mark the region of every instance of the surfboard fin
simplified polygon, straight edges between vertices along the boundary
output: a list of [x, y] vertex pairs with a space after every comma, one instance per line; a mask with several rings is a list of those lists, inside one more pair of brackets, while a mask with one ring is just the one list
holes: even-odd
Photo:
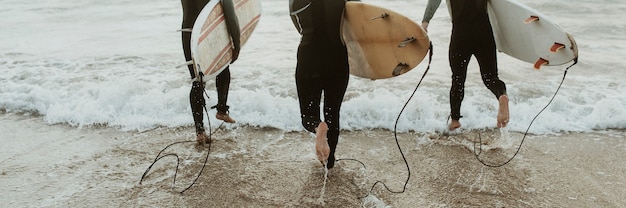
[[561, 49], [565, 48], [565, 45], [560, 43], [555, 42], [553, 46], [550, 48], [550, 52], [555, 53], [556, 53]]
[[384, 13], [379, 16], [374, 17], [369, 20], [382, 19], [389, 17], [389, 14], [388, 13]]
[[539, 19], [539, 17], [534, 15], [532, 15], [523, 22], [526, 24], [527, 24], [531, 23], [535, 21], [538, 21]]
[[549, 61], [545, 59], [541, 58], [540, 58], [535, 62], [534, 67], [535, 69], [539, 70], [541, 66], [548, 64], [549, 64]]
[[405, 63], [399, 63], [394, 69], [392, 73], [393, 77], [398, 76], [403, 74], [409, 70], [409, 65]]
[[399, 48], [404, 47], [410, 43], [415, 41], [418, 40], [414, 37], [407, 37], [406, 39], [401, 42], [398, 46]]

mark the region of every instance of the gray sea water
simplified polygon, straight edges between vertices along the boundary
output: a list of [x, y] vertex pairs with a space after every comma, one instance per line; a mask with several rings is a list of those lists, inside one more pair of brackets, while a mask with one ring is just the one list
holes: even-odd
[[[50, 124], [65, 123], [77, 126], [103, 124], [127, 130], [145, 130], [163, 126], [168, 127], [191, 126], [192, 120], [188, 100], [190, 81], [187, 69], [176, 67], [185, 62], [180, 41], [181, 7], [179, 1], [163, 0], [117, 0], [95, 1], [59, 0], [34, 1], [0, 0], [0, 94], [0, 111], [8, 113], [25, 113], [39, 116]], [[619, 0], [519, 0], [548, 16], [577, 39], [580, 52], [580, 63], [569, 70], [562, 87], [554, 102], [536, 119], [530, 133], [554, 133], [568, 131], [597, 131], [626, 128], [626, 58], [626, 2]], [[299, 36], [289, 19], [287, 0], [263, 0], [261, 21], [247, 44], [243, 47], [239, 60], [231, 66], [232, 78], [229, 101], [231, 115], [239, 122], [233, 126], [255, 126], [276, 128], [289, 131], [301, 129], [294, 74]], [[400, 77], [375, 81], [351, 77], [341, 113], [341, 129], [358, 130], [374, 128], [393, 129], [397, 117], [426, 68], [427, 63], [423, 62], [414, 69]], [[451, 73], [446, 56], [452, 24], [443, 3], [429, 26], [429, 34], [434, 46], [433, 66], [398, 122], [398, 131], [430, 132], [443, 130], [449, 113], [448, 94]], [[566, 65], [533, 70], [532, 65], [498, 53], [500, 77], [506, 82], [510, 98], [511, 120], [508, 128], [512, 131], [525, 131], [534, 116], [547, 104], [562, 79]], [[481, 82], [477, 63], [473, 59], [469, 68], [466, 95], [462, 108], [464, 127], [470, 129], [494, 128], [498, 102]], [[364, 2], [392, 9], [420, 23], [427, 1], [371, 0]], [[207, 91], [209, 98], [207, 105], [211, 106], [216, 103], [213, 81], [209, 81]]]

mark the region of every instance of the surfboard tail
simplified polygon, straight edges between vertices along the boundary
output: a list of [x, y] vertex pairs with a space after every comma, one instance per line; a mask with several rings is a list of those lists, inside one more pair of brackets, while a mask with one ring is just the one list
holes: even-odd
[[567, 36], [570, 41], [571, 45], [571, 50], [573, 51], [575, 59], [579, 58], [578, 57], [578, 53], [579, 55], [577, 44], [575, 40], [571, 34], [567, 33], [566, 34]]

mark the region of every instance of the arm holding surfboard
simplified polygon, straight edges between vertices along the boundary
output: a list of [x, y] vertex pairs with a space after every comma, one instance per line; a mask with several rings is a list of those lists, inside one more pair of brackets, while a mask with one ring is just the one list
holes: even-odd
[[221, 0], [224, 11], [225, 20], [227, 29], [229, 34], [230, 34], [233, 45], [233, 51], [231, 63], [235, 62], [239, 55], [240, 50], [241, 46], [241, 40], [240, 36], [241, 33], [239, 25], [238, 18], [235, 12], [234, 4], [232, 0]]
[[426, 7], [422, 21], [422, 28], [424, 28], [424, 30], [428, 31], [427, 29], [430, 21], [434, 15], [441, 2], [441, 0], [429, 0]]

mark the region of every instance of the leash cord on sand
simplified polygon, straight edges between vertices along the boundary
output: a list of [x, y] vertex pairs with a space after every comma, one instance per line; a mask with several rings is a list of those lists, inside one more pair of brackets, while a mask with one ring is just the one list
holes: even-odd
[[[207, 154], [206, 152], [205, 160], [201, 169], [196, 177], [190, 185], [179, 193], [183, 193], [192, 187], [197, 181], [205, 168], [208, 161], [212, 142], [209, 142], [208, 147]], [[209, 128], [209, 141], [212, 141], [212, 133], [213, 135], [211, 124], [209, 117], [208, 111], [206, 107], [206, 105], [204, 105], [203, 108], [204, 108], [205, 114], [207, 117]], [[203, 90], [205, 95], [206, 95], [206, 92], [207, 91]]]
[[366, 167], [364, 163], [356, 159], [346, 158], [342, 159], [336, 159], [336, 162], [342, 161], [346, 160], [344, 161], [354, 161], [359, 163], [364, 167], [362, 168], [366, 169]]
[[411, 95], [405, 103], [397, 117], [394, 127], [394, 136], [396, 144], [405, 163], [407, 170], [407, 177], [402, 190], [400, 191], [394, 191], [389, 188], [385, 183], [379, 180], [374, 183], [371, 187], [369, 191], [365, 196], [360, 198], [365, 198], [369, 196], [377, 184], [382, 184], [385, 188], [385, 189], [391, 193], [397, 194], [404, 193], [410, 179], [411, 174], [410, 167], [406, 158], [399, 143], [397, 132], [397, 126], [400, 118], [405, 109], [414, 96], [417, 90], [421, 84], [428, 72], [430, 68], [432, 60], [433, 52], [433, 47], [432, 42], [430, 42], [429, 51], [429, 62], [427, 67], [425, 71], [417, 85], [413, 91]]
[[[177, 162], [176, 169], [173, 180], [173, 185], [175, 184], [180, 162], [180, 158], [177, 154], [173, 153], [167, 154], [160, 156], [164, 151], [170, 147], [176, 144], [184, 143], [197, 142], [193, 140], [183, 141], [173, 143], [168, 145], [159, 152], [156, 157], [152, 164], [148, 167], [142, 176], [139, 183], [140, 185], [156, 162], [167, 156], [174, 156], [177, 158]], [[193, 186], [197, 181], [205, 168], [208, 161], [209, 156], [211, 149], [211, 142], [209, 144], [204, 163], [200, 171], [196, 177], [190, 185], [180, 192], [182, 194]], [[207, 117], [209, 128], [209, 141], [212, 141], [212, 136], [214, 132], [212, 130], [210, 119], [208, 119], [209, 114], [205, 104], [203, 104], [203, 108]], [[219, 130], [219, 128], [225, 123], [222, 123], [215, 131]], [[205, 95], [209, 97], [205, 90], [203, 90]]]
[[523, 136], [523, 137], [514, 155], [505, 162], [504, 163], [495, 165], [491, 164], [487, 164], [484, 160], [480, 159], [479, 155], [480, 156], [482, 152], [482, 139], [480, 133], [479, 134], [479, 144], [478, 153], [475, 152], [477, 152], [476, 147], [476, 141], [474, 141], [473, 147], [474, 151], [474, 155], [477, 160], [485, 166], [494, 168], [497, 167], [501, 167], [507, 164], [515, 158], [518, 154], [519, 153], [524, 142], [529, 130], [534, 122], [537, 118], [553, 101], [561, 88], [562, 84], [563, 84], [566, 77], [567, 73], [570, 68], [578, 63], [578, 61], [576, 57], [573, 64], [566, 68], [563, 75], [562, 79], [557, 89], [552, 97], [548, 103], [531, 121]]

